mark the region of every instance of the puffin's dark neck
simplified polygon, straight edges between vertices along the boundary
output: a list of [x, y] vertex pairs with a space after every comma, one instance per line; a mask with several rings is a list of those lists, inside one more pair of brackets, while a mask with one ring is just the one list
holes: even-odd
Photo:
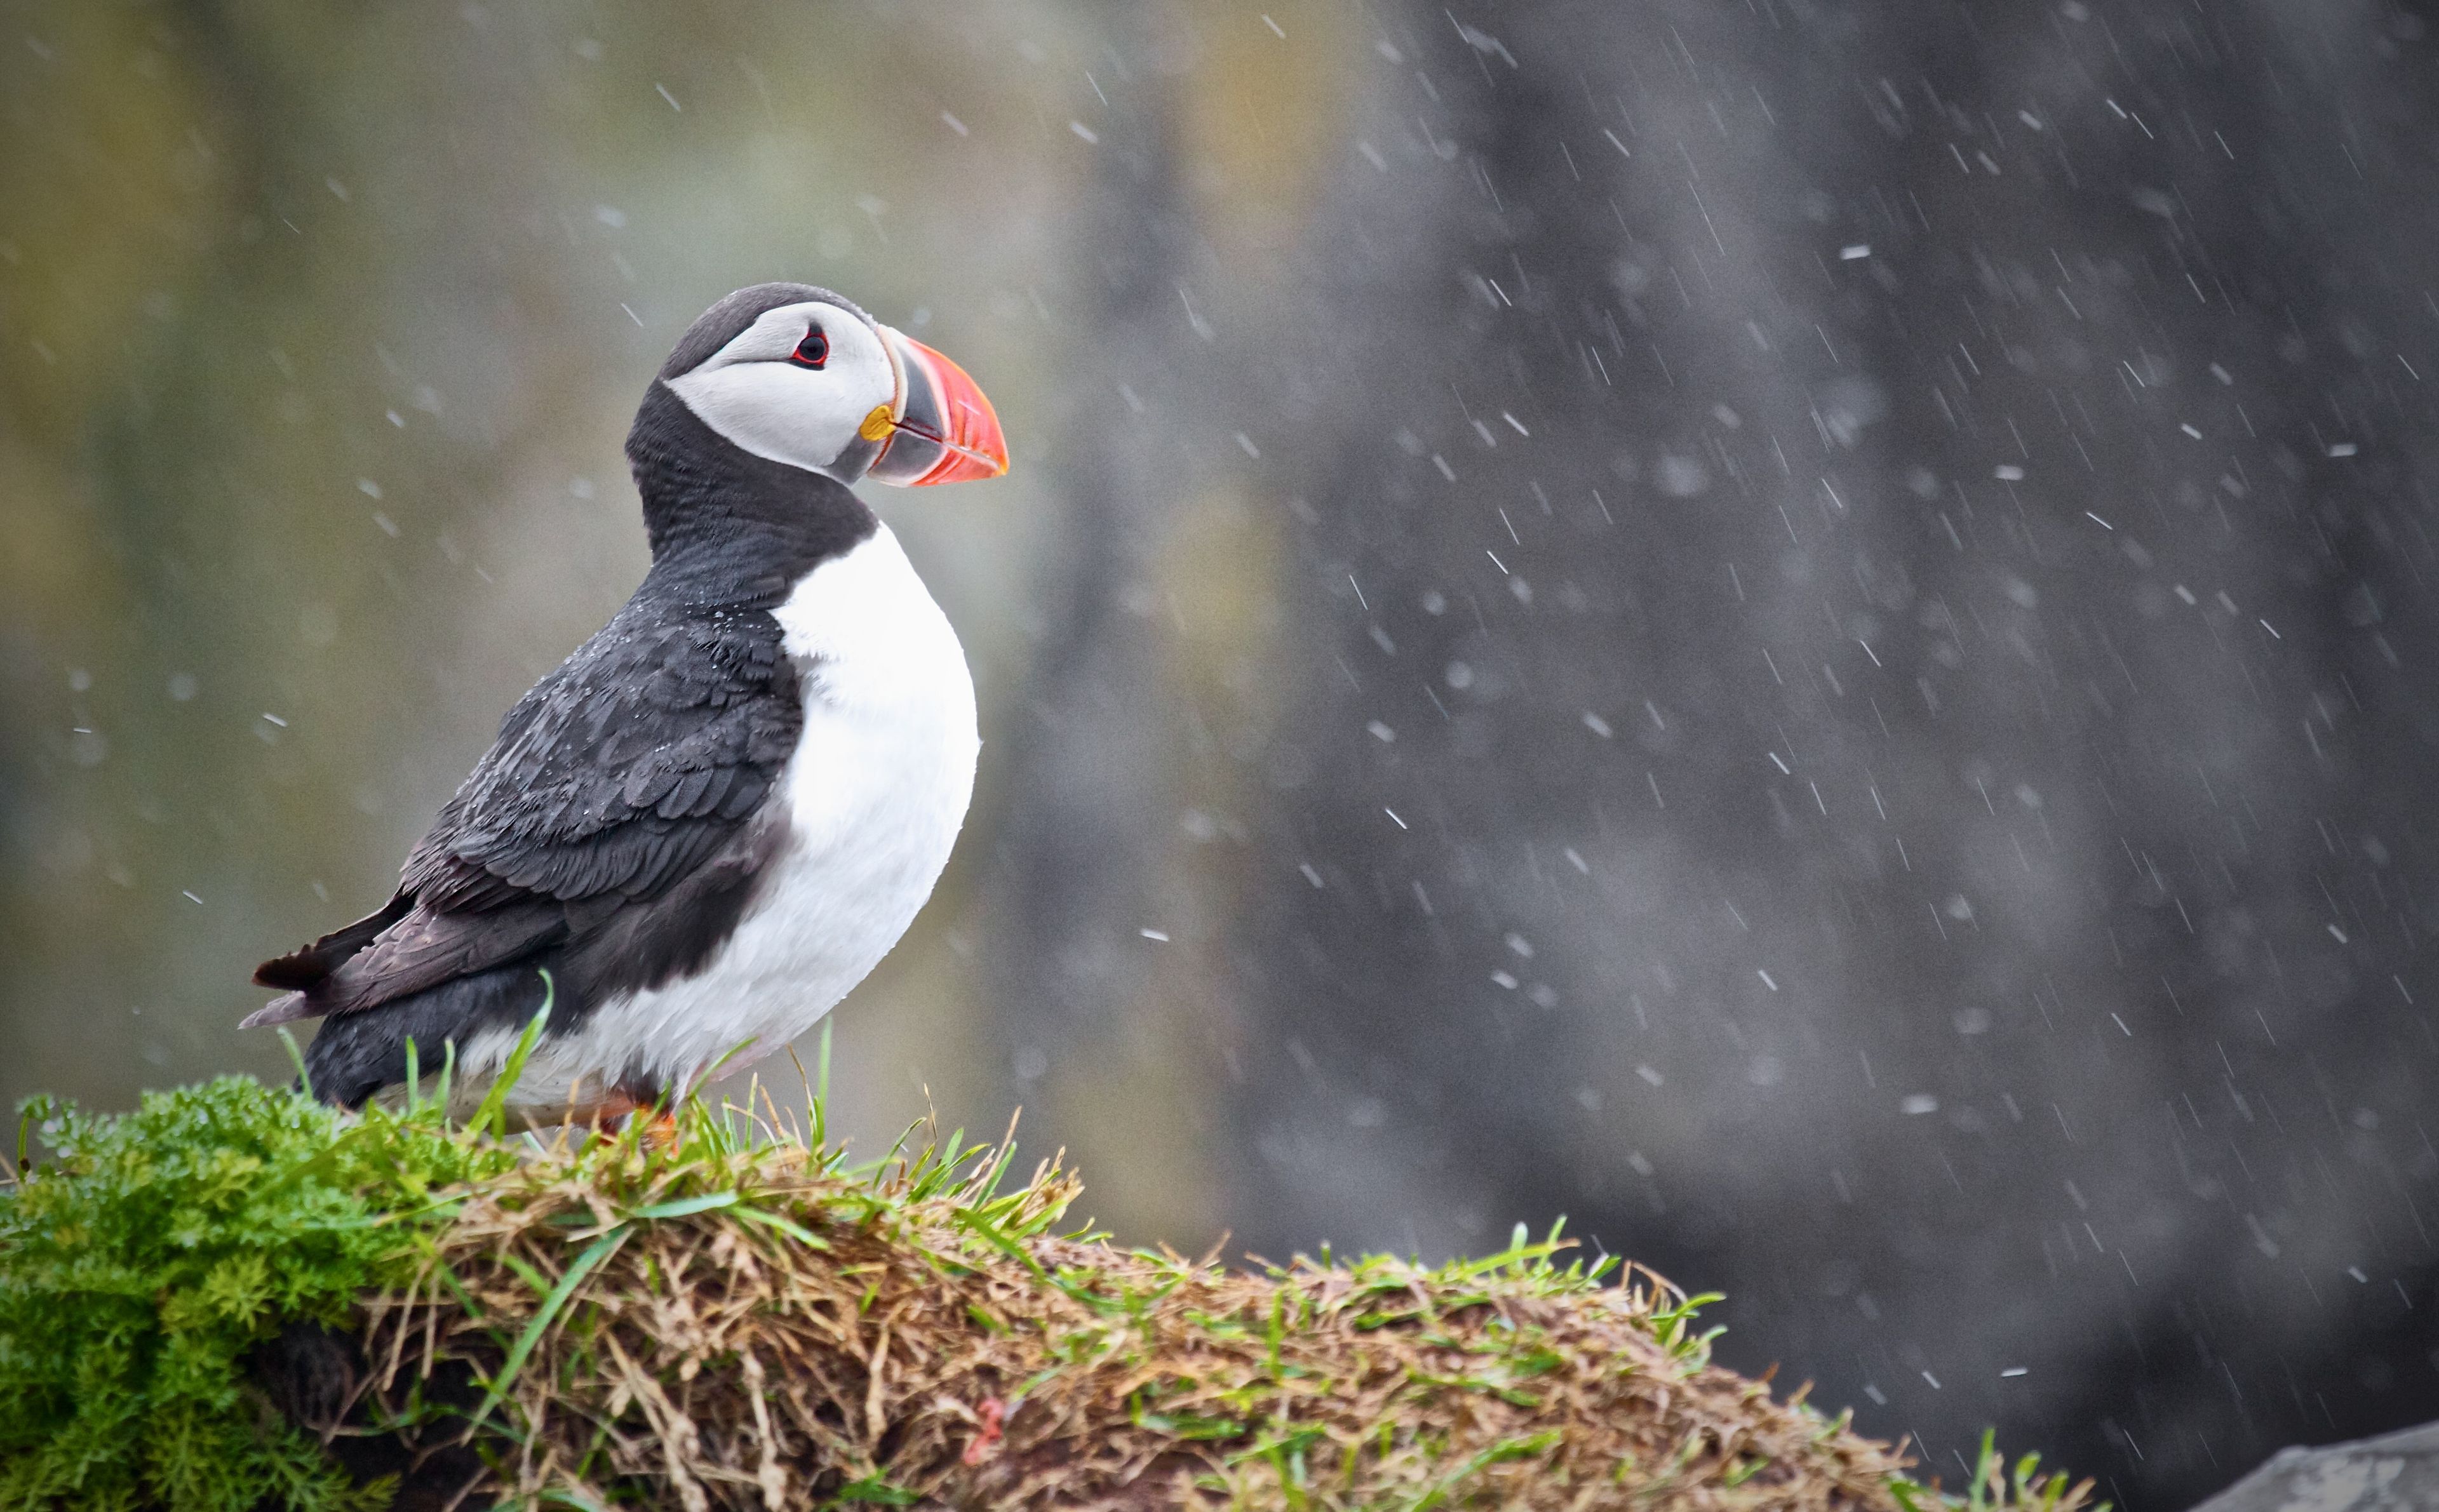
[[872, 537], [879, 519], [849, 489], [834, 479], [747, 454], [712, 430], [664, 383], [655, 381], [639, 409], [625, 448], [641, 499], [653, 562], [645, 586], [682, 601], [710, 607], [775, 607], [812, 568]]

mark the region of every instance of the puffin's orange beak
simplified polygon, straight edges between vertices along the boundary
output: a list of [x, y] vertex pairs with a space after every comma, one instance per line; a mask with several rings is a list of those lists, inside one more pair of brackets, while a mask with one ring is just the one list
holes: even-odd
[[1010, 458], [995, 410], [972, 379], [948, 357], [885, 325], [879, 329], [896, 360], [901, 378], [901, 400], [893, 412], [877, 411], [867, 421], [866, 438], [883, 440], [882, 451], [866, 474], [875, 480], [899, 486], [930, 485], [1000, 476], [1007, 471]]

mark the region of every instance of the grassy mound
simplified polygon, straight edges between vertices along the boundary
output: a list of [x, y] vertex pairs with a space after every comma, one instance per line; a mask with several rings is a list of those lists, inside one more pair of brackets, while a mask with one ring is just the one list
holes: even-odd
[[[631, 1137], [506, 1142], [483, 1127], [453, 1128], [432, 1103], [345, 1119], [285, 1092], [233, 1078], [150, 1097], [134, 1114], [94, 1118], [37, 1104], [20, 1136], [21, 1177], [0, 1198], [0, 1508], [334, 1509], [520, 1505], [1382, 1508], [2081, 1507], [2088, 1490], [1988, 1453], [1965, 1500], [1914, 1485], [1894, 1450], [1710, 1363], [1689, 1300], [1655, 1278], [1567, 1261], [1558, 1237], [1438, 1269], [1385, 1257], [1237, 1271], [1055, 1231], [1079, 1185], [1051, 1165], [1006, 1191], [1010, 1148], [925, 1148], [856, 1170], [813, 1130], [785, 1129], [776, 1111], [685, 1109], [673, 1151]], [[28, 1131], [52, 1153], [30, 1165]]]

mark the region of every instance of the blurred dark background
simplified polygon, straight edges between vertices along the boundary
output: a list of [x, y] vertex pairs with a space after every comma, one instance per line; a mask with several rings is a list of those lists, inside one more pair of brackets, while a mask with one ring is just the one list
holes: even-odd
[[1985, 1423], [2145, 1511], [2180, 1508], [2272, 1450], [2439, 1416], [2439, 1064], [2431, 482], [2439, 472], [2439, 49], [2419, 10], [2351, 0], [1433, 4], [591, 4], [41, 0], [0, 8], [0, 1097], [51, 1090], [102, 1104], [230, 1068], [283, 1075], [276, 1042], [235, 1032], [254, 962], [370, 907], [511, 700], [621, 602], [646, 560], [618, 444], [647, 375], [704, 304], [764, 277], [829, 283], [960, 359], [996, 398], [1018, 458], [1006, 485], [880, 500], [964, 636], [985, 701], [984, 788], [949, 878], [907, 944], [837, 1015], [838, 1114], [868, 1149], [923, 1112], [1069, 1152], [1122, 1237], [1283, 1255], [1321, 1244], [1459, 1254], [1551, 1221], [1727, 1301], [1724, 1361], [1798, 1382], [1953, 1475]]

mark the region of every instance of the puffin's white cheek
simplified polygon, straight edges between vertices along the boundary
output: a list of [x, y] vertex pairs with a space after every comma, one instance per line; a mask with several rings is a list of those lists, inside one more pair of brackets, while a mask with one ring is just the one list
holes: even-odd
[[820, 470], [835, 460], [853, 437], [862, 414], [854, 414], [840, 387], [826, 373], [777, 362], [735, 364], [685, 374], [668, 384], [706, 425], [739, 449], [767, 459], [808, 470]]

